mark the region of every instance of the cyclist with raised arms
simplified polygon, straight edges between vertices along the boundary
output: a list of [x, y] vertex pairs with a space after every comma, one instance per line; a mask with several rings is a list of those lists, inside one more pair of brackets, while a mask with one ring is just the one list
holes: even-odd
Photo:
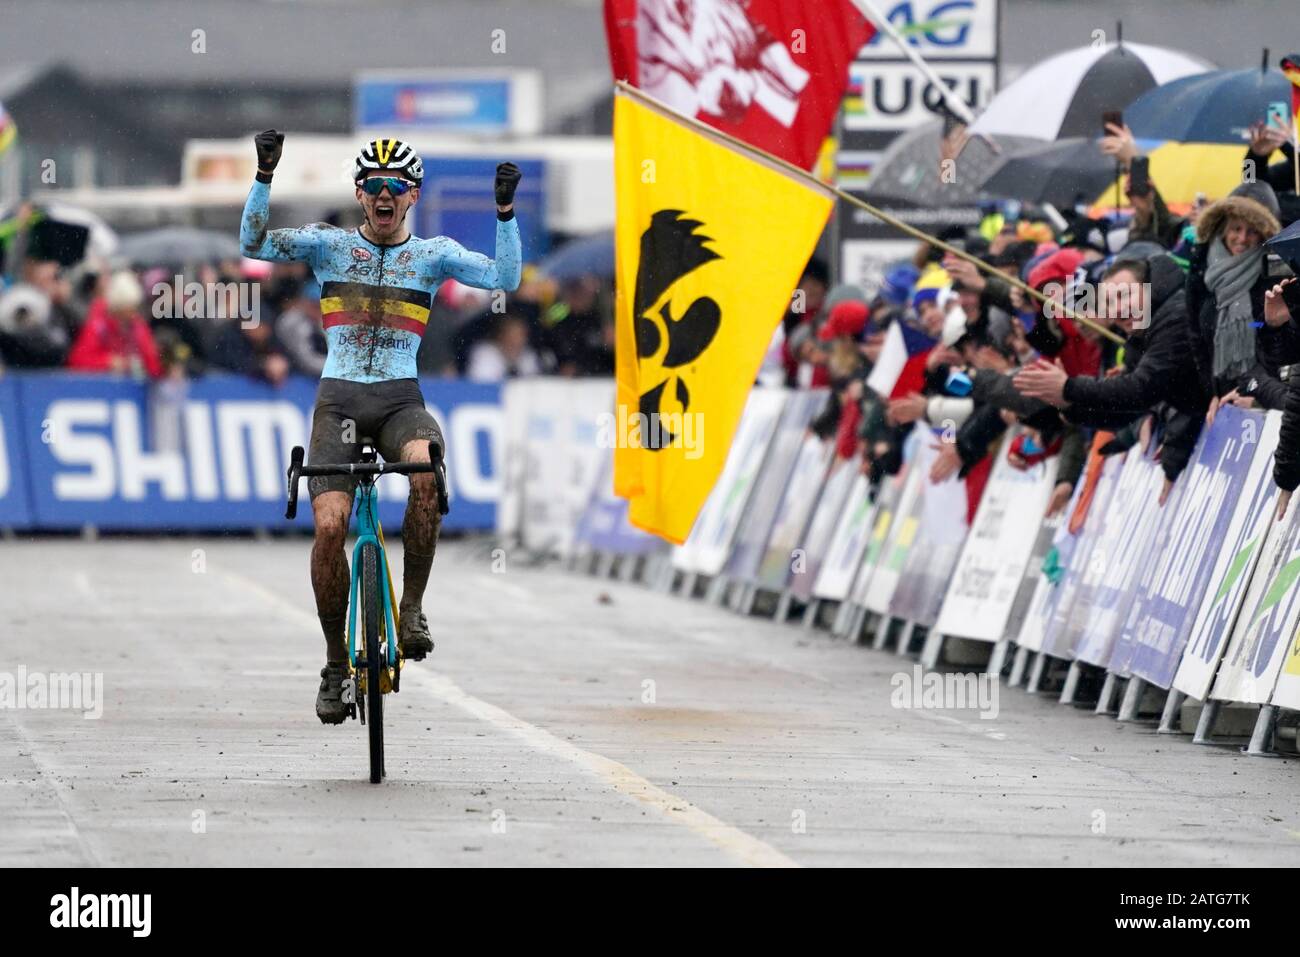
[[[355, 160], [353, 175], [364, 224], [348, 231], [320, 223], [297, 228], [268, 230], [270, 184], [282, 152], [284, 136], [271, 129], [254, 137], [259, 170], [243, 211], [240, 234], [244, 255], [259, 260], [308, 263], [321, 287], [321, 314], [329, 351], [316, 397], [308, 461], [322, 463], [359, 462], [362, 437], [370, 437], [386, 461], [429, 462], [429, 441], [445, 449], [439, 426], [426, 409], [416, 376], [416, 355], [438, 285], [450, 278], [477, 288], [515, 290], [521, 277], [521, 243], [512, 207], [521, 172], [512, 162], [498, 165], [495, 180], [497, 214], [495, 258], [472, 252], [448, 237], [416, 238], [406, 226], [406, 215], [419, 198], [424, 168], [409, 144], [392, 138], [368, 142]], [[340, 689], [348, 673], [345, 618], [351, 582], [344, 547], [357, 482], [346, 476], [312, 478], [309, 483], [315, 530], [310, 572], [328, 656], [315, 706], [322, 723], [341, 724], [346, 713]], [[400, 605], [399, 646], [406, 659], [421, 660], [434, 648], [421, 604], [436, 547], [441, 515], [433, 474], [410, 475], [410, 490], [403, 527], [403, 591]]]

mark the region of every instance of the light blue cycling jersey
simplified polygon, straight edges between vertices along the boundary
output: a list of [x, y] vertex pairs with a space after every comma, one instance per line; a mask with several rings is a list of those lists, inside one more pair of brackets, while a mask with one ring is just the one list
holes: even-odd
[[438, 286], [449, 277], [475, 288], [513, 291], [519, 284], [521, 272], [521, 246], [517, 220], [497, 221], [495, 259], [470, 251], [449, 237], [419, 238], [413, 236], [400, 245], [382, 246], [367, 241], [357, 229], [345, 230], [322, 223], [268, 231], [270, 184], [254, 182], [243, 211], [239, 236], [245, 257], [274, 262], [306, 262], [314, 272], [321, 289], [322, 322], [329, 349], [322, 377], [366, 383], [417, 377], [416, 356]]

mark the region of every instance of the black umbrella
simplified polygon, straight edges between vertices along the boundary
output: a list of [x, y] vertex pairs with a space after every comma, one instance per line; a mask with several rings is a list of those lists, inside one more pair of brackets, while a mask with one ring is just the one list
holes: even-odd
[[1034, 203], [1049, 203], [1061, 209], [1072, 209], [1077, 202], [1090, 203], [1116, 179], [1115, 161], [1101, 152], [1096, 141], [1076, 138], [1030, 147], [1008, 158], [982, 185], [982, 190], [989, 194]]
[[74, 266], [84, 258], [91, 233], [90, 227], [83, 223], [66, 222], [52, 216], [44, 209], [38, 208], [31, 211], [25, 220], [20, 221], [12, 210], [0, 216], [0, 263], [5, 262], [5, 255], [16, 236], [22, 244], [22, 256], [45, 261], [55, 261], [64, 266]]
[[972, 137], [956, 161], [950, 181], [941, 180], [941, 158], [940, 147], [943, 123], [937, 120], [918, 126], [897, 136], [883, 154], [871, 174], [866, 190], [871, 198], [905, 200], [924, 206], [951, 206], [970, 205], [987, 198], [981, 188], [982, 184], [1008, 154], [1039, 141], [1014, 137], [997, 137], [997, 149], [985, 138]]
[[1293, 271], [1300, 275], [1300, 221], [1291, 224], [1265, 243], [1270, 252], [1274, 253], [1290, 265]]

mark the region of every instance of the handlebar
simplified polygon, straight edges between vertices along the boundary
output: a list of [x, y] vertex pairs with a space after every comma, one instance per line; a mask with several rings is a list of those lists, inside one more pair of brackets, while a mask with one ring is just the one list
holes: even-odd
[[294, 519], [297, 513], [298, 481], [304, 477], [342, 475], [377, 476], [387, 474], [433, 474], [438, 493], [440, 514], [445, 516], [449, 511], [449, 505], [444, 464], [439, 446], [433, 441], [429, 444], [430, 462], [401, 462], [389, 463], [367, 462], [312, 465], [303, 465], [305, 452], [302, 446], [296, 446], [291, 451], [291, 462], [287, 473], [288, 485], [288, 495], [285, 519]]

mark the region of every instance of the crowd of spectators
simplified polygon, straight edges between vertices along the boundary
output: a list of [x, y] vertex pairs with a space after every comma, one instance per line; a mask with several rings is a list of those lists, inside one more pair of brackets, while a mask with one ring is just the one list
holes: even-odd
[[[1005, 430], [1017, 423], [1024, 427], [1005, 452], [1018, 468], [1060, 456], [1049, 515], [1067, 504], [1098, 431], [1107, 433], [1098, 444], [1107, 454], [1154, 442], [1165, 477], [1160, 504], [1188, 462], [1202, 428], [1224, 404], [1257, 409], [1286, 409], [1275, 477], [1284, 490], [1300, 485], [1300, 375], [1287, 376], [1300, 358], [1300, 288], [1286, 263], [1267, 252], [1264, 243], [1300, 216], [1289, 133], [1258, 124], [1250, 130], [1243, 182], [1231, 195], [1173, 210], [1163, 201], [1157, 181], [1136, 189], [1127, 177], [1129, 210], [1092, 218], [1081, 208], [1062, 224], [1058, 211], [991, 203], [977, 229], [952, 228], [937, 238], [982, 262], [984, 269], [937, 245], [922, 242], [911, 261], [894, 263], [872, 287], [830, 286], [824, 266], [810, 262], [764, 366], [764, 380], [829, 388], [828, 404], [811, 427], [876, 480], [900, 470], [904, 442], [918, 420], [928, 422], [940, 438], [930, 480], [959, 476], [966, 482], [968, 519], [973, 516]], [[907, 353], [892, 387], [878, 392], [868, 384], [891, 339]], [[1128, 128], [1112, 125], [1101, 146], [1127, 172], [1139, 152]], [[1021, 291], [1012, 278], [1043, 294], [1051, 305]]]
[[[0, 369], [66, 369], [79, 372], [127, 375], [140, 379], [191, 379], [211, 373], [231, 373], [278, 385], [294, 374], [318, 378], [325, 364], [326, 342], [321, 320], [319, 285], [305, 264], [272, 264], [240, 259], [187, 265], [164, 264], [142, 269], [93, 254], [69, 266], [44, 255], [35, 243], [22, 254], [12, 255], [0, 283]], [[614, 374], [612, 296], [608, 282], [587, 274], [557, 283], [527, 266], [519, 289], [505, 298], [447, 281], [438, 291], [416, 361], [421, 374], [493, 382], [520, 375], [608, 376]]]
[[[800, 387], [829, 386], [829, 402], [813, 427], [876, 480], [901, 468], [903, 444], [915, 421], [926, 421], [951, 440], [938, 443], [931, 479], [964, 478], [972, 517], [1002, 435], [1015, 422], [1026, 427], [1007, 452], [1019, 468], [1059, 455], [1051, 511], [1063, 508], [1081, 472], [1093, 434], [1105, 430], [1111, 453], [1154, 440], [1169, 487], [1187, 464], [1202, 426], [1223, 405], [1286, 410], [1277, 464], [1278, 483], [1288, 490], [1300, 483], [1300, 376], [1286, 376], [1300, 357], [1300, 285], [1263, 244], [1300, 215], [1291, 138], [1286, 130], [1255, 124], [1242, 168], [1257, 171], [1226, 197], [1172, 210], [1154, 182], [1127, 191], [1131, 212], [1092, 219], [1082, 209], [1063, 224], [1055, 212], [1017, 204], [990, 205], [978, 228], [947, 230], [939, 240], [981, 261], [984, 269], [938, 245], [921, 243], [910, 261], [893, 264], [870, 290], [852, 285], [831, 286], [824, 265], [810, 261], [765, 362], [762, 380]], [[165, 264], [141, 270], [91, 255], [70, 266], [10, 240], [0, 297], [0, 364], [15, 369], [59, 369], [180, 382], [220, 371], [280, 385], [292, 374], [318, 378], [327, 354], [316, 280], [304, 264], [275, 265], [239, 259], [181, 268]], [[527, 266], [520, 287], [506, 298], [446, 282], [436, 296], [417, 360], [420, 374], [492, 382], [523, 375], [610, 376], [615, 366], [610, 283], [588, 274], [556, 283]], [[1111, 126], [1101, 145], [1126, 170], [1139, 153], [1128, 128]], [[890, 363], [902, 363], [892, 387], [880, 394], [868, 384], [893, 335]], [[1048, 304], [1024, 293], [1012, 278], [1045, 295]]]

